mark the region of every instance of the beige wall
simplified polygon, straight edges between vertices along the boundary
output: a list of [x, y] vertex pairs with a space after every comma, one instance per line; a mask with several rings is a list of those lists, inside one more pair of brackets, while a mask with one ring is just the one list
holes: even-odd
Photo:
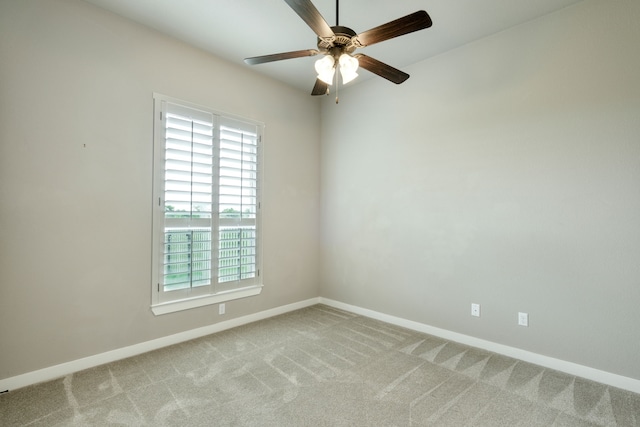
[[[633, 0], [607, 1], [591, 0], [406, 68], [412, 77], [399, 87], [378, 78], [341, 92], [339, 107], [327, 98], [322, 107], [322, 296], [372, 310], [640, 380], [640, 28], [640, 2]], [[530, 327], [517, 327], [517, 311], [529, 312]], [[470, 317], [470, 303], [482, 304], [482, 318]]]
[[[226, 320], [318, 296], [319, 164], [319, 105], [311, 97], [168, 38], [85, 3], [74, 0], [0, 0], [0, 349], [0, 379]], [[264, 243], [264, 291], [260, 296], [227, 303], [227, 315], [218, 317], [216, 305], [157, 317], [150, 312], [151, 248], [152, 102], [153, 91], [265, 122]]]

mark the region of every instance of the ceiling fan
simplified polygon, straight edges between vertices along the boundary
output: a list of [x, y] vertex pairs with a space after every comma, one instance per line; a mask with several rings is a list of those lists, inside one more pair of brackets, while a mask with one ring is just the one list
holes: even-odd
[[[343, 83], [347, 83], [357, 77], [356, 71], [359, 66], [396, 84], [402, 83], [409, 78], [409, 74], [366, 55], [353, 52], [357, 49], [430, 27], [432, 22], [428, 14], [423, 10], [408, 15], [358, 34], [349, 27], [340, 26], [338, 22], [331, 28], [310, 0], [284, 0], [293, 9], [318, 36], [317, 49], [301, 50], [254, 57], [243, 59], [247, 64], [254, 65], [281, 60], [312, 56], [322, 54], [323, 58], [317, 61], [315, 65], [318, 76], [311, 95], [327, 95], [332, 84], [336, 69], [339, 68]], [[336, 22], [339, 15], [339, 0], [336, 0]]]

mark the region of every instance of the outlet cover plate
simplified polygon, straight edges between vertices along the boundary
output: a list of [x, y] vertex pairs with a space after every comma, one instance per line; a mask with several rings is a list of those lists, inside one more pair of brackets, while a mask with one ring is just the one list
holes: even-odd
[[528, 317], [528, 313], [520, 312], [518, 314], [518, 325], [528, 327], [528, 322], [529, 324]]
[[481, 304], [473, 303], [471, 305], [471, 315], [475, 317], [480, 317], [480, 305]]

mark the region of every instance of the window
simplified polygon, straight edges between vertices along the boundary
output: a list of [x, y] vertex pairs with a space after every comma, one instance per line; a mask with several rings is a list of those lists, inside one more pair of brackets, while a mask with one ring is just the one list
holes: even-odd
[[261, 290], [260, 269], [260, 158], [262, 125], [256, 122], [217, 113], [209, 109], [155, 94], [154, 129], [154, 163], [152, 308], [155, 315], [259, 294]]

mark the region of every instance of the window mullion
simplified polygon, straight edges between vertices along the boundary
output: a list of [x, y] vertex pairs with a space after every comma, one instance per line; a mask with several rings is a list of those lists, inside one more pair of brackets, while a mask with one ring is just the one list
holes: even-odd
[[213, 122], [214, 129], [213, 134], [213, 140], [212, 161], [213, 169], [211, 181], [212, 189], [211, 212], [211, 249], [212, 253], [211, 270], [211, 282], [212, 292], [217, 292], [219, 280], [220, 252], [220, 212], [219, 202], [220, 184], [220, 117], [215, 114]]
[[[194, 127], [194, 123], [192, 120], [190, 123], [191, 127], [190, 142], [191, 147], [190, 154], [190, 173], [191, 175], [189, 191], [190, 189], [190, 217], [189, 215], [190, 220], [193, 219], [194, 209], [195, 205], [194, 204], [194, 193], [193, 189], [194, 185], [194, 131], [195, 131]], [[193, 288], [193, 283], [191, 285]]]

